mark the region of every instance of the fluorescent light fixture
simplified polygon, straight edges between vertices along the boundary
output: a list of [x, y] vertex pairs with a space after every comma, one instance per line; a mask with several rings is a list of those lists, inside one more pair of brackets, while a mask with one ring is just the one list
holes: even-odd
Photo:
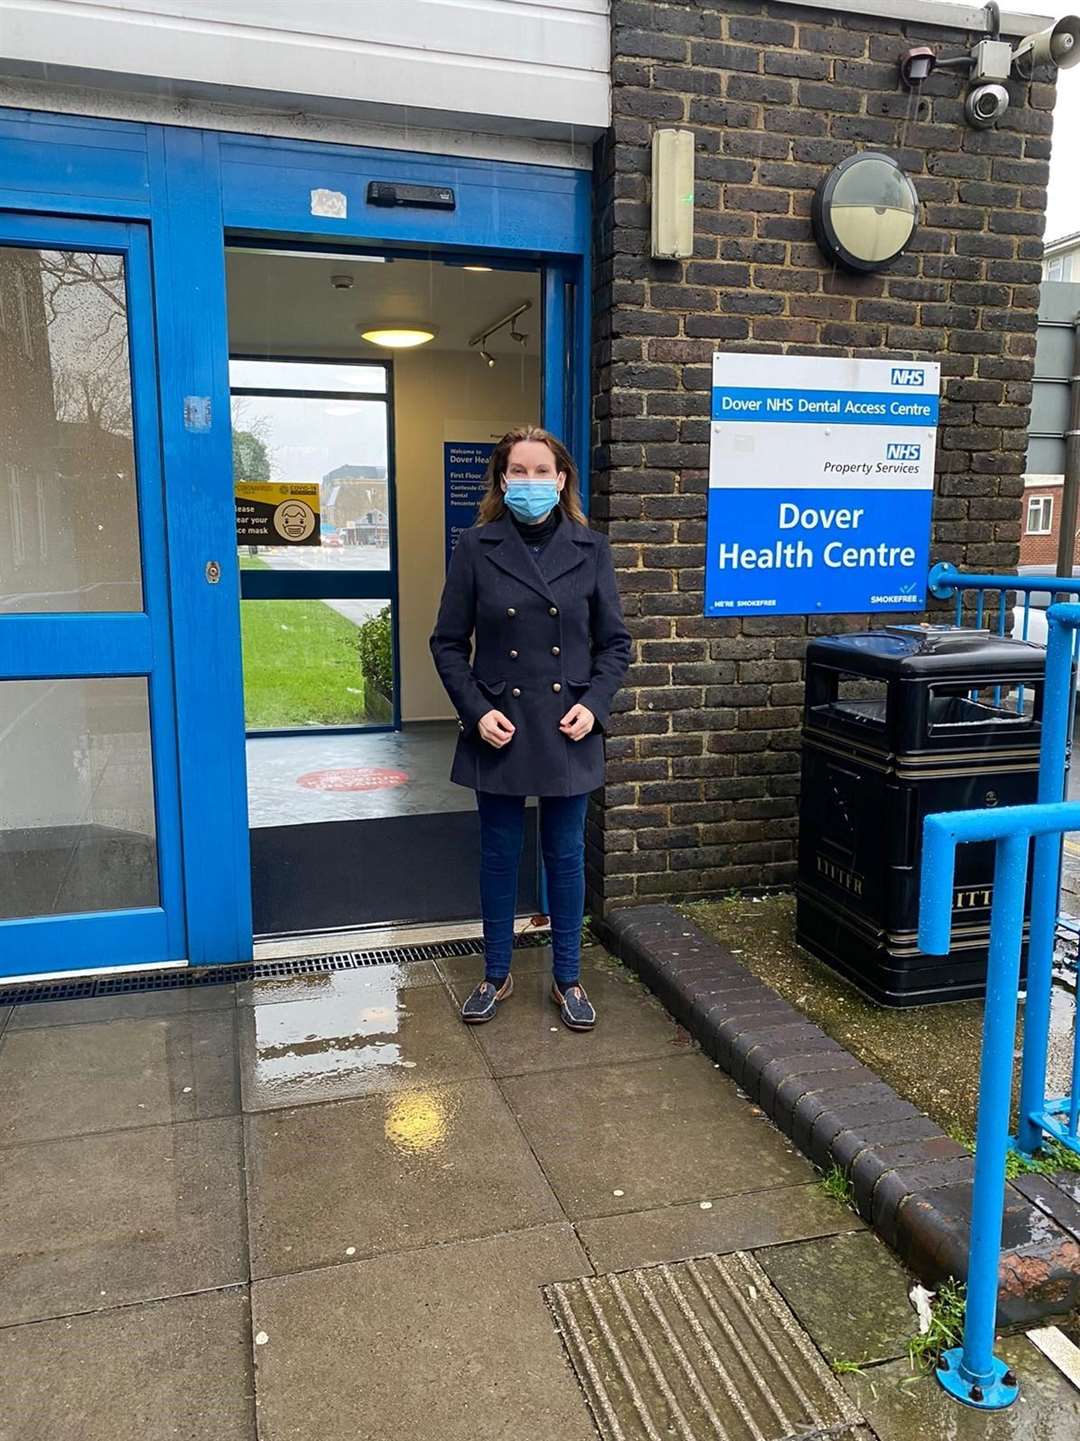
[[493, 267], [478, 265], [466, 265], [461, 268], [472, 273], [492, 273]]
[[301, 250], [282, 247], [258, 247], [242, 245], [226, 246], [226, 253], [259, 256], [330, 260], [364, 263], [387, 263], [388, 256], [359, 252], [339, 252], [315, 249], [305, 249]]
[[429, 327], [402, 325], [364, 329], [360, 331], [362, 339], [376, 346], [394, 349], [407, 349], [417, 347], [433, 340], [437, 332]]

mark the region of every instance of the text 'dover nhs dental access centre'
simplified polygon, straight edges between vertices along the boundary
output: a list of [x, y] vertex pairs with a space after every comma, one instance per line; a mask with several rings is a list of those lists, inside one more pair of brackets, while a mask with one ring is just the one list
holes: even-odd
[[925, 602], [940, 376], [938, 364], [772, 355], [714, 355], [705, 591], [706, 615], [848, 613], [923, 609]]

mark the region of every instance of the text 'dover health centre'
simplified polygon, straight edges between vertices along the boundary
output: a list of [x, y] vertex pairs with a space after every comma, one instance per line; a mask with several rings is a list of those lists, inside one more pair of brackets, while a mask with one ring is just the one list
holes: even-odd
[[706, 615], [847, 613], [917, 610], [924, 606], [938, 413], [939, 367], [889, 361], [742, 354], [714, 357], [705, 600]]

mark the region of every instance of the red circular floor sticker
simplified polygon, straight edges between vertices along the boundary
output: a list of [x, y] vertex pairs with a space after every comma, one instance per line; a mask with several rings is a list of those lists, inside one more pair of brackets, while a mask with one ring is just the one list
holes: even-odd
[[297, 784], [309, 789], [328, 792], [349, 792], [370, 791], [402, 785], [410, 780], [409, 772], [379, 767], [349, 767], [311, 772], [298, 778]]

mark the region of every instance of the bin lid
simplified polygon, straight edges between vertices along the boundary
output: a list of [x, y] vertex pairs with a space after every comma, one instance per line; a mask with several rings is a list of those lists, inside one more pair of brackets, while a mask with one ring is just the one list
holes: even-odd
[[897, 625], [870, 631], [822, 637], [809, 642], [807, 662], [881, 677], [949, 675], [993, 680], [1001, 676], [1042, 677], [1045, 663], [1045, 648], [1034, 642], [993, 634], [987, 631], [947, 626]]

